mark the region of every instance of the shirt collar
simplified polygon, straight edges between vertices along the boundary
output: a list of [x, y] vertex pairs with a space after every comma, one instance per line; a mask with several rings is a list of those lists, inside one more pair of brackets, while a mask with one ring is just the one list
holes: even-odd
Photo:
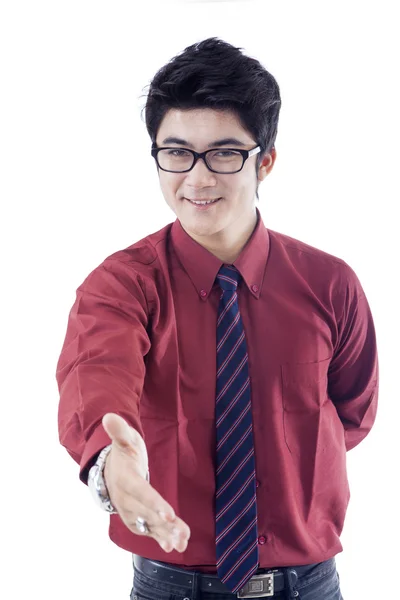
[[[219, 270], [224, 263], [193, 239], [183, 228], [180, 222], [177, 218], [171, 229], [171, 241], [178, 258], [202, 300], [206, 300], [209, 296]], [[233, 263], [240, 273], [251, 294], [256, 298], [260, 297], [264, 275], [270, 247], [268, 231], [264, 224], [258, 208], [256, 208], [258, 219], [254, 231], [238, 257]]]

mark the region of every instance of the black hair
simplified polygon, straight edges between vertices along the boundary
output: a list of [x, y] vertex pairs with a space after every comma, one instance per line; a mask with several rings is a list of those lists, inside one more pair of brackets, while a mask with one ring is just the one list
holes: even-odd
[[[279, 87], [274, 77], [254, 58], [244, 55], [241, 50], [218, 38], [212, 37], [187, 47], [184, 51], [174, 57], [157, 72], [150, 84], [145, 107], [145, 120], [147, 129], [154, 147], [158, 130], [167, 111], [172, 108], [183, 110], [198, 108], [211, 108], [215, 110], [229, 110], [235, 114], [243, 126], [254, 138], [261, 149], [256, 162], [256, 174], [264, 156], [274, 148], [277, 131], [281, 101]], [[256, 194], [258, 200], [258, 184]]]

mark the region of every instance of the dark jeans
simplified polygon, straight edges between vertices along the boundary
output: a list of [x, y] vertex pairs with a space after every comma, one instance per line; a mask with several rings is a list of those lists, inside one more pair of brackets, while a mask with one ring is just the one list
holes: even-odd
[[[297, 600], [343, 600], [340, 590], [340, 581], [336, 566], [335, 557], [323, 562], [307, 565], [289, 567], [296, 570], [298, 577], [294, 594], [290, 597], [285, 590], [275, 594], [272, 598], [279, 598], [286, 600], [293, 598]], [[164, 579], [160, 580], [154, 579], [142, 573], [135, 568], [133, 586], [130, 597], [131, 600], [234, 600], [237, 596], [231, 593], [221, 594], [201, 592], [197, 585], [197, 578], [194, 576], [192, 589], [183, 588]]]

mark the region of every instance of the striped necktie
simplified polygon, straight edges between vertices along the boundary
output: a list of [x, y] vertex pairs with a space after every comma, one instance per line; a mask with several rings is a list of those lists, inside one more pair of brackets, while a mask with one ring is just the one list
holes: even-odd
[[216, 545], [217, 571], [219, 577], [233, 593], [238, 592], [258, 569], [258, 542], [255, 467], [250, 386], [246, 340], [239, 309], [237, 291], [240, 274], [233, 265], [223, 265], [217, 275], [217, 279], [223, 291], [220, 300], [217, 327], [217, 373], [216, 396]]

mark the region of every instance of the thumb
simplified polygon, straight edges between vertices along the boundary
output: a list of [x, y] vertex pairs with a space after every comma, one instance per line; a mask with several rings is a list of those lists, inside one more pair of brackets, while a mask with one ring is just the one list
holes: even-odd
[[134, 430], [122, 417], [114, 413], [108, 413], [102, 417], [102, 424], [106, 432], [111, 439], [111, 441], [125, 451], [129, 450], [132, 451], [137, 452], [137, 442]]

